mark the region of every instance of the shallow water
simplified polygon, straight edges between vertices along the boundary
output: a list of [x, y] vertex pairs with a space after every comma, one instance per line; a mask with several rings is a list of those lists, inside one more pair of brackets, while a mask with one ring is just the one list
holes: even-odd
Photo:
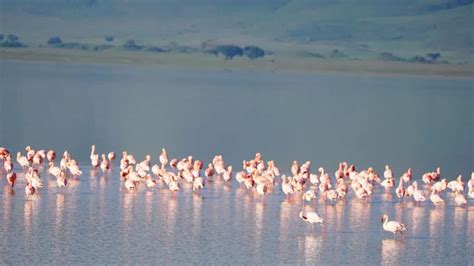
[[[266, 160], [274, 159], [283, 172], [288, 172], [291, 160], [312, 160], [314, 168], [321, 165], [333, 172], [339, 161], [346, 160], [362, 169], [372, 165], [379, 173], [386, 163], [391, 164], [397, 177], [408, 167], [413, 167], [415, 178], [441, 165], [444, 177], [451, 179], [460, 174], [467, 178], [474, 169], [473, 114], [474, 90], [473, 79], [363, 76], [343, 74], [312, 74], [193, 70], [153, 67], [35, 63], [0, 61], [0, 144], [15, 152], [30, 144], [35, 148], [53, 148], [60, 152], [66, 149], [79, 161], [87, 162], [90, 145], [96, 143], [100, 152], [129, 150], [141, 158], [149, 152], [155, 159], [161, 147], [167, 147], [171, 157], [182, 157], [189, 154], [206, 162], [219, 152], [235, 169], [260, 150]], [[24, 182], [21, 176], [14, 195], [6, 188], [4, 176], [0, 181], [0, 263], [186, 263], [259, 263], [452, 264], [472, 264], [474, 241], [474, 210], [472, 199], [466, 208], [454, 207], [446, 193], [447, 207], [435, 208], [429, 202], [416, 206], [412, 202], [399, 203], [395, 197], [380, 190], [367, 202], [350, 198], [334, 205], [318, 201], [311, 204], [326, 221], [324, 227], [306, 225], [297, 216], [302, 207], [296, 196], [293, 202], [285, 199], [279, 187], [263, 200], [233, 184], [229, 187], [216, 181], [205, 188], [200, 196], [194, 195], [188, 186], [173, 196], [167, 189], [157, 188], [150, 191], [141, 186], [138, 191], [128, 192], [120, 184], [117, 171], [107, 178], [90, 176], [86, 163], [82, 163], [84, 175], [65, 189], [57, 189], [53, 180], [29, 201], [24, 198]], [[406, 224], [409, 230], [406, 240], [395, 239], [381, 229], [380, 216], [383, 212]]]
[[[54, 180], [45, 175], [45, 187], [28, 200], [24, 195], [24, 178], [18, 183], [13, 196], [1, 179], [0, 238], [1, 251], [0, 263], [55, 263], [59, 264], [80, 263], [209, 263], [273, 263], [396, 264], [445, 264], [464, 265], [472, 263], [474, 242], [474, 201], [470, 199], [468, 207], [455, 207], [446, 193], [447, 206], [437, 208], [426, 202], [417, 206], [410, 201], [400, 203], [395, 196], [378, 189], [370, 200], [361, 200], [350, 197], [335, 204], [328, 203], [320, 199], [307, 204], [306, 209], [315, 209], [325, 220], [324, 227], [307, 225], [297, 216], [303, 205], [297, 196], [287, 199], [278, 187], [263, 199], [242, 188], [237, 183], [225, 184], [221, 179], [211, 183], [199, 194], [194, 194], [189, 186], [184, 185], [178, 193], [174, 194], [160, 184], [155, 189], [147, 189], [142, 184], [137, 191], [126, 191], [120, 181], [116, 170], [104, 177], [100, 172], [92, 177], [90, 169], [84, 169], [84, 174], [80, 180], [71, 180], [67, 188], [58, 189]], [[390, 217], [406, 224], [409, 230], [406, 239], [394, 236], [382, 230], [380, 219], [381, 213], [388, 213]]]

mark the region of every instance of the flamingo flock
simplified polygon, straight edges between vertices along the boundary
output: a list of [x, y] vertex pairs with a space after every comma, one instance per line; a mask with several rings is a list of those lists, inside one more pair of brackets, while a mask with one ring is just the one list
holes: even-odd
[[[222, 156], [217, 154], [206, 167], [204, 162], [189, 156], [181, 159], [169, 158], [167, 151], [163, 148], [158, 157], [158, 162], [153, 164], [151, 155], [146, 155], [143, 160], [137, 160], [133, 154], [123, 151], [119, 162], [121, 183], [125, 189], [132, 191], [143, 185], [151, 190], [159, 183], [163, 183], [172, 193], [177, 193], [183, 184], [190, 184], [194, 193], [199, 193], [200, 190], [205, 189], [206, 183], [220, 179], [229, 184], [234, 177], [240, 186], [264, 200], [265, 196], [280, 186], [285, 198], [300, 197], [303, 203], [313, 201], [319, 198], [331, 205], [342, 200], [350, 193], [362, 201], [373, 196], [375, 186], [382, 186], [386, 193], [393, 193], [401, 202], [414, 201], [416, 205], [428, 200], [436, 207], [446, 206], [445, 199], [451, 197], [457, 206], [466, 206], [465, 185], [461, 175], [450, 181], [441, 177], [441, 168], [423, 174], [420, 179], [412, 181], [412, 171], [410, 167], [397, 178], [388, 164], [384, 167], [383, 178], [371, 167], [357, 172], [355, 165], [344, 162], [340, 162], [333, 176], [321, 166], [313, 173], [310, 160], [300, 164], [296, 160], [292, 162], [289, 175], [281, 174], [274, 161], [264, 161], [261, 153], [256, 153], [254, 158], [242, 161], [242, 170], [234, 172], [233, 167], [226, 164]], [[35, 150], [28, 145], [23, 154], [17, 151], [16, 160], [26, 181], [25, 192], [26, 197], [30, 197], [39, 191], [43, 185], [41, 174], [47, 161], [46, 174], [56, 179], [57, 188], [67, 187], [69, 179], [77, 180], [83, 174], [78, 164], [66, 150], [56, 165], [56, 152], [52, 150]], [[100, 170], [105, 175], [111, 173], [116, 157], [114, 152], [98, 154], [96, 146], [92, 144], [90, 156], [91, 168], [96, 171]], [[14, 190], [18, 175], [14, 171], [14, 162], [8, 149], [0, 146], [0, 178], [5, 174], [9, 187]], [[385, 231], [403, 234], [407, 229], [404, 224], [394, 221], [388, 221], [388, 215], [383, 215], [381, 220]], [[312, 224], [322, 224], [324, 220], [315, 212], [303, 211], [298, 214], [302, 221]], [[467, 183], [467, 196], [474, 199], [474, 171]], [[424, 187], [419, 189], [418, 182], [423, 183]]]

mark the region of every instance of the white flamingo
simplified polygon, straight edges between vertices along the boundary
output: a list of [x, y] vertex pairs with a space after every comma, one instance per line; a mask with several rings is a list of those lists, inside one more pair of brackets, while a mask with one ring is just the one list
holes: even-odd
[[413, 181], [413, 187], [414, 189], [413, 194], [413, 198], [416, 200], [414, 201], [420, 202], [424, 202], [426, 199], [423, 192], [419, 190], [418, 189], [416, 180], [414, 183]]
[[319, 216], [316, 212], [309, 212], [301, 211], [299, 214], [299, 216], [302, 220], [311, 224], [320, 223], [318, 224], [323, 224], [324, 220], [324, 219]]
[[403, 237], [404, 236], [404, 232], [408, 230], [407, 229], [405, 225], [399, 222], [395, 221], [389, 221], [388, 215], [386, 214], [385, 214], [381, 217], [381, 221], [383, 224], [383, 229], [386, 231], [393, 233], [393, 234], [395, 238], [396, 233], [400, 233]]
[[166, 149], [162, 148], [162, 151], [159, 157], [159, 160], [161, 164], [161, 168], [164, 169], [166, 166], [168, 162], [168, 157]]
[[94, 168], [99, 166], [99, 156], [96, 152], [96, 147], [97, 146], [93, 145], [91, 147], [90, 159], [91, 161], [91, 166], [94, 167]]
[[193, 184], [193, 191], [197, 191], [203, 188], [204, 188], [205, 184], [204, 179], [202, 177], [198, 177], [194, 179]]
[[392, 179], [393, 177], [393, 173], [389, 165], [385, 165], [384, 176], [385, 179]]
[[17, 161], [20, 165], [22, 168], [26, 168], [29, 167], [29, 161], [26, 156], [21, 156], [21, 154], [19, 151], [17, 154]]
[[456, 204], [459, 206], [462, 206], [467, 204], [467, 200], [466, 199], [462, 193], [456, 193], [456, 195], [454, 199]]
[[430, 197], [430, 201], [431, 200], [433, 204], [437, 206], [444, 203], [444, 200], [438, 195], [440, 194], [437, 194], [435, 190], [432, 190]]

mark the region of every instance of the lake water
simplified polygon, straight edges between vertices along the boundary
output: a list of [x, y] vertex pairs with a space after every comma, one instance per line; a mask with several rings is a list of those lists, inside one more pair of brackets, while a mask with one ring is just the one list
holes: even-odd
[[[356, 164], [359, 170], [371, 166], [380, 172], [385, 164], [391, 164], [397, 177], [408, 167], [413, 167], [415, 178], [441, 165], [444, 178], [452, 179], [461, 173], [466, 181], [474, 169], [474, 79], [461, 79], [339, 74], [281, 73], [245, 71], [221, 71], [182, 69], [167, 67], [64, 64], [0, 61], [0, 144], [15, 152], [30, 144], [35, 148], [53, 148], [61, 152], [66, 148], [82, 165], [84, 175], [65, 189], [58, 189], [52, 180], [30, 201], [24, 198], [24, 181], [21, 177], [14, 194], [10, 193], [3, 176], [0, 180], [0, 263], [189, 263], [253, 263], [432, 264], [472, 265], [474, 242], [474, 202], [470, 199], [466, 208], [455, 207], [446, 193], [447, 207], [435, 208], [430, 202], [416, 206], [410, 202], [399, 203], [395, 197], [378, 189], [369, 201], [361, 201], [350, 197], [334, 205], [318, 201], [311, 204], [326, 221], [324, 227], [307, 225], [299, 219], [298, 213], [302, 208], [300, 200], [286, 200], [279, 187], [263, 200], [233, 184], [212, 183], [198, 196], [185, 186], [175, 195], [162, 188], [147, 190], [143, 186], [133, 192], [124, 191], [116, 169], [110, 177], [91, 177], [87, 164], [90, 145], [96, 143], [100, 152], [129, 150], [141, 158], [149, 152], [155, 159], [162, 147], [167, 147], [171, 157], [182, 157], [189, 154], [207, 162], [216, 154], [222, 154], [227, 163], [239, 169], [242, 161], [261, 151], [267, 160], [274, 159], [284, 173], [288, 173], [291, 160], [312, 160], [314, 167], [323, 166], [333, 172], [341, 160]], [[406, 224], [409, 230], [406, 240], [395, 239], [381, 229], [380, 218], [382, 212]]]

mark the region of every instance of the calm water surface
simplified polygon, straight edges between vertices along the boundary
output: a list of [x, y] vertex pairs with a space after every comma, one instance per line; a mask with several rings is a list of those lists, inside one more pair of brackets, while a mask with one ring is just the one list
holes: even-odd
[[[107, 176], [91, 173], [90, 169], [85, 168], [85, 173], [79, 181], [71, 181], [66, 189], [57, 189], [56, 181], [44, 175], [45, 187], [31, 199], [26, 199], [23, 192], [24, 178], [17, 186], [16, 193], [12, 194], [2, 179], [0, 217], [1, 221], [0, 228], [1, 263], [55, 263], [59, 264], [78, 263], [209, 263], [273, 263], [396, 264], [437, 264], [472, 265], [474, 240], [474, 200], [469, 200], [469, 207], [456, 207], [446, 194], [446, 207], [434, 207], [428, 202], [415, 206], [410, 200], [400, 204], [395, 196], [378, 189], [370, 200], [360, 200], [351, 197], [335, 204], [329, 204], [320, 199], [307, 205], [307, 210], [314, 209], [325, 219], [325, 225], [312, 227], [299, 219], [298, 214], [303, 207], [298, 196], [288, 200], [278, 187], [263, 200], [235, 183], [226, 184], [221, 181], [211, 183], [198, 195], [193, 193], [191, 187], [184, 185], [175, 196], [159, 182], [157, 189], [147, 189], [142, 184], [137, 191], [126, 191], [120, 181], [116, 170]], [[382, 230], [380, 219], [381, 213], [387, 213], [391, 217], [408, 225], [408, 236], [405, 240], [397, 238]]]
[[[262, 152], [265, 159], [274, 159], [284, 172], [288, 172], [291, 160], [312, 160], [314, 168], [321, 165], [333, 171], [339, 161], [346, 160], [362, 168], [372, 166], [380, 172], [386, 163], [390, 163], [398, 177], [407, 167], [412, 167], [416, 177], [440, 164], [444, 177], [451, 179], [461, 174], [467, 179], [474, 167], [474, 94], [473, 79], [402, 77], [381, 77], [334, 74], [311, 74], [192, 70], [154, 67], [78, 65], [0, 61], [0, 144], [15, 152], [29, 145], [39, 148], [67, 149], [80, 161], [87, 162], [90, 145], [96, 143], [100, 152], [129, 150], [141, 158], [148, 152], [156, 158], [161, 147], [167, 147], [172, 157], [181, 157], [190, 154], [207, 162], [217, 153], [223, 154], [226, 162], [240, 168], [242, 160], [250, 158], [257, 151]], [[310, 204], [326, 221], [324, 228], [308, 226], [299, 219], [298, 213], [302, 208], [300, 200], [286, 200], [279, 187], [263, 200], [233, 184], [211, 183], [197, 196], [186, 185], [175, 196], [162, 187], [147, 191], [143, 186], [133, 192], [124, 191], [116, 170], [108, 177], [94, 176], [83, 162], [84, 175], [65, 189], [58, 189], [52, 178], [32, 200], [25, 200], [23, 191], [25, 184], [21, 176], [14, 195], [6, 187], [5, 177], [0, 178], [0, 263], [178, 263], [195, 262], [220, 264], [224, 262], [244, 263], [441, 264], [472, 265], [474, 242], [474, 210], [472, 199], [466, 208], [453, 206], [448, 194], [444, 195], [448, 203], [445, 208], [435, 208], [429, 202], [416, 206], [410, 202], [399, 203], [395, 197], [380, 190], [368, 201], [349, 198], [334, 205], [319, 201]], [[380, 215], [385, 212], [409, 227], [408, 239], [396, 240], [381, 228]]]

